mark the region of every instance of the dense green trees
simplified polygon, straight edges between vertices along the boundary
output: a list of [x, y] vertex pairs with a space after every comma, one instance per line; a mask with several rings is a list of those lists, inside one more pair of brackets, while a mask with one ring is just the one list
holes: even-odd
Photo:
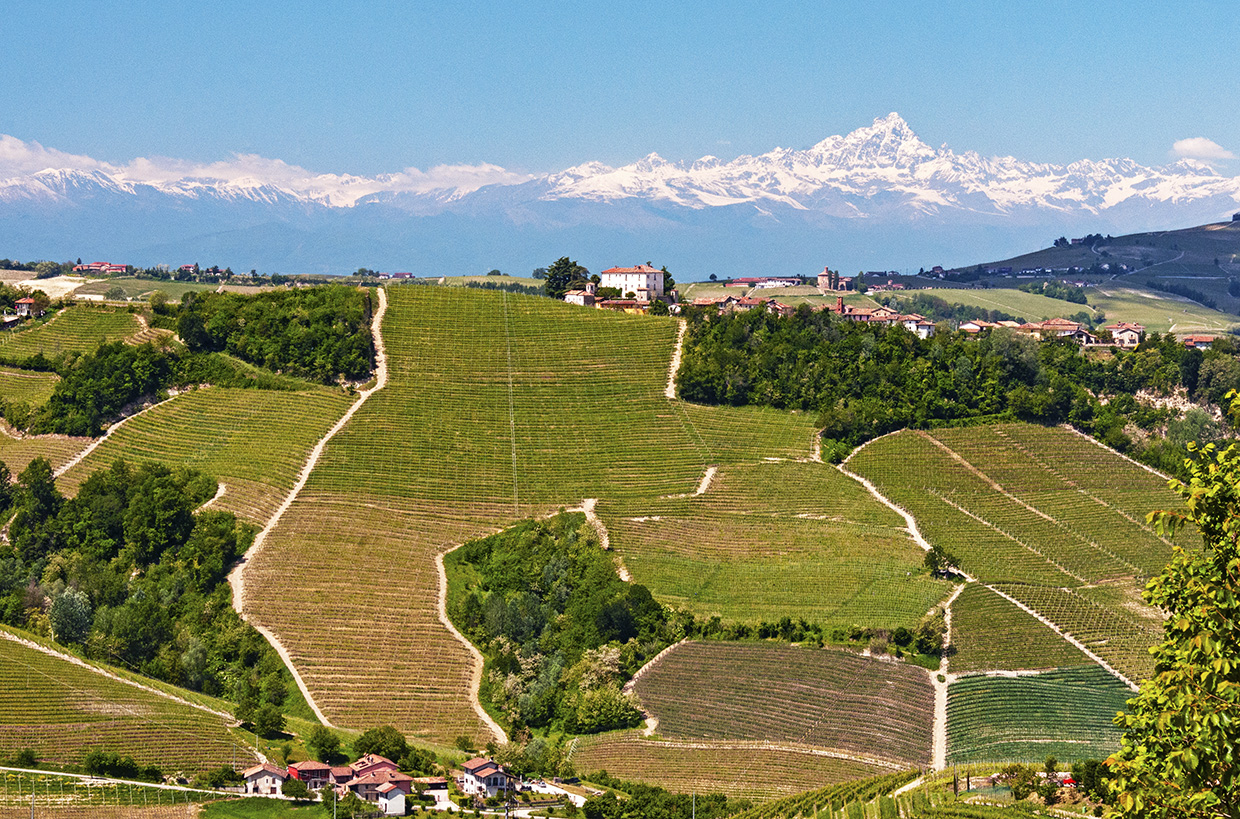
[[643, 585], [625, 583], [617, 577], [613, 562], [581, 515], [561, 514], [547, 521], [531, 521], [494, 536], [465, 544], [445, 560], [453, 575], [466, 583], [454, 593], [450, 612], [454, 621], [489, 657], [484, 692], [517, 728], [561, 722], [572, 732], [591, 732], [640, 723], [640, 711], [618, 688], [645, 660], [679, 637], [676, 623]]
[[587, 281], [590, 275], [588, 270], [566, 256], [557, 260], [546, 269], [543, 286], [545, 295], [552, 298], [563, 299], [566, 292], [578, 284]]
[[[1121, 749], [1109, 759], [1120, 816], [1145, 818], [1196, 817], [1203, 819], [1240, 818], [1240, 546], [1240, 449], [1233, 445], [1220, 450], [1209, 444], [1189, 465], [1189, 480], [1172, 484], [1185, 500], [1184, 510], [1151, 513], [1149, 519], [1165, 534], [1190, 526], [1201, 532], [1203, 549], [1173, 548], [1173, 557], [1163, 573], [1149, 581], [1144, 593], [1146, 602], [1166, 612], [1165, 640], [1153, 649], [1156, 671], [1129, 703], [1129, 713], [1117, 715], [1115, 723], [1124, 729]], [[1240, 398], [1232, 406], [1233, 414], [1240, 410]]]
[[[892, 430], [992, 418], [1012, 418], [1050, 424], [1069, 423], [1166, 471], [1181, 471], [1184, 449], [1161, 436], [1178, 412], [1141, 403], [1134, 396], [1141, 391], [1167, 394], [1182, 386], [1197, 400], [1217, 402], [1228, 389], [1240, 387], [1240, 366], [1232, 341], [1222, 338], [1210, 352], [1187, 350], [1173, 337], [1150, 334], [1136, 350], [1103, 355], [1083, 354], [1078, 346], [1067, 340], [1041, 342], [1022, 334], [997, 329], [977, 338], [950, 332], [920, 340], [900, 327], [872, 326], [801, 307], [790, 318], [757, 311], [718, 317], [689, 311], [690, 326], [677, 383], [681, 398], [708, 404], [755, 404], [817, 412], [824, 440], [823, 457], [843, 457], [854, 445]], [[1139, 441], [1128, 433], [1131, 426], [1156, 434]]]
[[182, 686], [235, 700], [243, 719], [254, 720], [264, 706], [284, 704], [290, 678], [272, 647], [233, 611], [226, 573], [252, 540], [254, 528], [238, 522], [231, 513], [196, 509], [215, 493], [216, 481], [198, 472], [152, 464], [133, 466], [121, 461], [86, 478], [74, 499], [65, 499], [57, 489], [49, 462], [39, 457], [26, 466], [13, 489], [14, 514], [9, 525], [9, 543], [0, 544], [0, 622], [49, 634], [61, 644], [78, 644], [89, 657], [118, 664]]
[[177, 331], [189, 350], [227, 352], [249, 362], [276, 371], [331, 384], [338, 379], [363, 379], [373, 368], [374, 350], [369, 326], [373, 305], [370, 291], [332, 285], [243, 295], [232, 293], [210, 293], [184, 298], [177, 317]]

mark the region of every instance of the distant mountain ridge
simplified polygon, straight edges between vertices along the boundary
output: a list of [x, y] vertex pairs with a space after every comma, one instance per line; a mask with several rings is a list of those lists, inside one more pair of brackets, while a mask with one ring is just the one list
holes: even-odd
[[804, 150], [782, 149], [726, 161], [709, 155], [691, 163], [668, 162], [654, 153], [618, 169], [593, 161], [553, 174], [530, 177], [490, 165], [402, 172], [371, 177], [311, 173], [275, 160], [247, 157], [213, 166], [164, 169], [142, 159], [122, 168], [76, 156], [67, 166], [12, 173], [0, 162], [0, 253], [14, 257], [108, 256], [139, 264], [188, 259], [287, 272], [344, 272], [362, 265], [433, 273], [477, 272], [478, 267], [535, 266], [566, 253], [596, 265], [659, 257], [687, 278], [708, 273], [735, 274], [778, 263], [797, 273], [828, 265], [890, 269], [1010, 255], [1013, 248], [1046, 243], [1048, 234], [1154, 230], [1226, 218], [1240, 201], [1240, 177], [1223, 176], [1204, 163], [1188, 160], [1151, 168], [1127, 159], [1084, 160], [1061, 166], [929, 147], [896, 112], [843, 136], [832, 136]]

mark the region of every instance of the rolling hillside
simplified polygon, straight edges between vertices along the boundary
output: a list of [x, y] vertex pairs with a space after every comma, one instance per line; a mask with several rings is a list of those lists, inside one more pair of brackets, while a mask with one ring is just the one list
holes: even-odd
[[[1169, 559], [1171, 546], [1144, 523], [1144, 515], [1155, 508], [1173, 508], [1179, 503], [1162, 478], [1123, 459], [1075, 432], [1016, 424], [941, 430], [932, 433], [903, 431], [871, 442], [852, 457], [848, 467], [873, 481], [885, 495], [914, 515], [924, 536], [958, 557], [961, 569], [1048, 617], [1134, 681], [1148, 676], [1152, 669], [1146, 650], [1160, 635], [1159, 621], [1134, 600], [1105, 599], [1096, 590], [1113, 587], [1137, 589]], [[1044, 627], [1030, 617], [1023, 628], [1039, 639]], [[1023, 639], [1017, 630], [1000, 638], [1017, 642]]]
[[[677, 327], [673, 321], [585, 310], [541, 299], [453, 288], [392, 288], [384, 328], [391, 379], [329, 444], [306, 487], [247, 571], [247, 611], [284, 640], [329, 720], [360, 726], [388, 720], [414, 735], [448, 741], [463, 732], [481, 735], [482, 726], [467, 702], [471, 665], [466, 649], [445, 630], [437, 616], [435, 555], [472, 536], [597, 497], [602, 521], [618, 527], [611, 543], [635, 575], [663, 599], [688, 601], [706, 563], [715, 567], [720, 593], [696, 609], [741, 618], [784, 612], [818, 618], [824, 610], [811, 583], [785, 590], [782, 602], [760, 610], [758, 594], [744, 602], [745, 588], [773, 588], [811, 567], [825, 578], [834, 571], [861, 599], [911, 572], [921, 556], [894, 528], [899, 521], [824, 465], [768, 462], [763, 458], [809, 458], [812, 421], [801, 414], [692, 407], [664, 396]], [[702, 544], [690, 559], [664, 562], [616, 519], [650, 514], [695, 493], [711, 465], [719, 468], [723, 487], [731, 484], [733, 467], [755, 499], [779, 495], [775, 487], [817, 472], [825, 482], [806, 492], [846, 492], [849, 520], [797, 518], [802, 513], [829, 517], [805, 496], [753, 515], [752, 537], [716, 550], [707, 542], [722, 520], [690, 511], [685, 526]], [[938, 584], [913, 582], [907, 595], [878, 616], [912, 621], [943, 593]], [[800, 539], [796, 549], [777, 548], [764, 527]], [[868, 547], [884, 553], [880, 567], [869, 566]], [[842, 548], [847, 541], [863, 548], [856, 556]], [[316, 617], [333, 624], [326, 636]], [[374, 698], [355, 696], [362, 685]], [[713, 500], [711, 482], [702, 498]]]
[[[334, 724], [357, 730], [389, 723], [423, 742], [450, 746], [461, 734], [483, 743], [491, 734], [472, 697], [476, 660], [440, 617], [438, 556], [468, 539], [565, 508], [585, 508], [602, 527], [623, 571], [672, 606], [729, 623], [802, 618], [825, 626], [910, 627], [953, 591], [950, 582], [928, 576], [905, 520], [845, 473], [817, 460], [813, 414], [687, 404], [666, 394], [678, 327], [675, 320], [588, 310], [540, 298], [455, 287], [390, 287], [383, 327], [388, 377], [325, 446], [314, 470], [244, 571], [246, 615], [281, 641], [319, 710]], [[1158, 615], [1139, 604], [1138, 587], [1166, 561], [1170, 546], [1143, 523], [1146, 511], [1178, 503], [1161, 478], [1066, 430], [1007, 425], [893, 433], [862, 447], [846, 465], [914, 517], [923, 536], [958, 556], [962, 568], [978, 580], [954, 601], [947, 684], [920, 668], [832, 651], [764, 644], [693, 643], [676, 649], [637, 682], [637, 692], [659, 727], [580, 738], [572, 745], [573, 766], [686, 790], [713, 782], [730, 793], [766, 797], [930, 763], [932, 722], [948, 732], [953, 759], [990, 759], [1034, 753], [1039, 744], [1084, 742], [1096, 754], [1112, 739], [1100, 717], [1124, 685], [1099, 667], [1096, 656], [1134, 681], [1150, 671], [1146, 648], [1159, 635]], [[289, 496], [309, 453], [356, 400], [333, 389], [287, 392], [210, 387], [179, 395], [122, 424], [60, 480], [66, 492], [117, 457], [192, 466], [217, 475], [226, 489], [213, 503], [262, 526]], [[1075, 692], [1101, 678], [1104, 699], [1074, 722], [1036, 709], [1027, 689]], [[0, 456], [15, 472], [38, 451], [66, 461], [87, 442], [75, 438], [0, 439]], [[979, 688], [969, 673], [1049, 671], [1049, 675]], [[1006, 703], [1020, 732], [990, 736], [994, 702]]]

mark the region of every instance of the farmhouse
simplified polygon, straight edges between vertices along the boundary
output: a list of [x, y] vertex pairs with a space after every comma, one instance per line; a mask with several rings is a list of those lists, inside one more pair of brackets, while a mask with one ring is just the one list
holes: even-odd
[[344, 788], [354, 793], [361, 799], [371, 802], [378, 802], [381, 793], [390, 793], [391, 789], [396, 789], [407, 796], [413, 790], [413, 777], [394, 770], [383, 769], [370, 772], [357, 776], [344, 784]]
[[245, 781], [245, 792], [251, 794], [278, 794], [288, 777], [287, 771], [269, 763], [264, 763], [243, 771], [242, 776]]
[[463, 775], [460, 781], [461, 790], [465, 793], [489, 797], [495, 796], [501, 791], [506, 794], [515, 787], [515, 777], [496, 762], [479, 756], [463, 764]]
[[1212, 345], [1216, 338], [1211, 335], [1185, 335], [1182, 340], [1186, 347], [1193, 349], [1197, 349], [1206, 350], [1211, 349]]
[[594, 306], [596, 295], [596, 286], [591, 283], [583, 290], [570, 290], [565, 292], [564, 297], [565, 302], [582, 306]]
[[31, 315], [35, 302], [33, 298], [28, 297], [24, 297], [15, 301], [15, 305], [17, 316], [22, 317], [28, 317]]
[[124, 264], [116, 264], [105, 262], [91, 262], [93, 263], [74, 265], [73, 272], [104, 273], [124, 273], [128, 271], [128, 266]]
[[901, 315], [898, 320], [905, 328], [916, 335], [920, 338], [925, 339], [934, 335], [935, 329], [935, 324], [924, 317], [917, 314]]
[[376, 801], [379, 808], [384, 815], [391, 816], [403, 816], [405, 812], [405, 792], [392, 783], [386, 783], [378, 787]]
[[423, 796], [431, 798], [436, 806], [449, 804], [450, 800], [448, 785], [446, 778], [442, 777], [416, 777], [413, 782]]
[[1145, 329], [1143, 325], [1125, 322], [1120, 322], [1112, 325], [1107, 325], [1105, 329], [1110, 332], [1116, 346], [1126, 349], [1135, 348], [1140, 342]]
[[599, 286], [617, 288], [622, 295], [633, 293], [637, 301], [648, 302], [664, 297], [664, 272], [648, 264], [640, 264], [630, 268], [614, 267], [601, 272]]
[[307, 788], [313, 791], [319, 790], [334, 781], [332, 777], [332, 766], [313, 760], [307, 760], [288, 765], [288, 776], [303, 782]]

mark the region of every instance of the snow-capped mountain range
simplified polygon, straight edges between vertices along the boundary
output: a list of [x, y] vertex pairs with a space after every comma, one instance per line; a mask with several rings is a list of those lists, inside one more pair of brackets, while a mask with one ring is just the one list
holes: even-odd
[[119, 167], [0, 136], [0, 254], [15, 258], [107, 256], [138, 264], [193, 258], [243, 268], [343, 272], [362, 266], [453, 273], [506, 265], [518, 273], [567, 253], [604, 266], [656, 257], [678, 266], [684, 278], [755, 270], [758, 265], [898, 268], [939, 263], [969, 263], [1043, 246], [1060, 233], [1153, 230], [1228, 218], [1240, 200], [1240, 178], [1221, 175], [1205, 163], [1187, 159], [1162, 167], [1146, 167], [1127, 159], [1085, 160], [1059, 166], [930, 147], [894, 112], [844, 136], [832, 136], [804, 150], [782, 149], [726, 161], [709, 155], [691, 163], [671, 163], [654, 154], [617, 169], [594, 161], [549, 175], [530, 176], [491, 165], [415, 168], [374, 177], [312, 173], [282, 162], [249, 155], [207, 165], [145, 158]]

